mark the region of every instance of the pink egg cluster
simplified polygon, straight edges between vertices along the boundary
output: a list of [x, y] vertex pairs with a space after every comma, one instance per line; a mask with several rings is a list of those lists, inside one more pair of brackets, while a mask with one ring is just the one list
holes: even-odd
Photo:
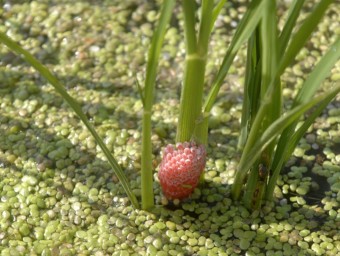
[[175, 148], [173, 145], [168, 145], [163, 151], [163, 157], [158, 174], [163, 193], [169, 200], [178, 199], [183, 199], [189, 197], [199, 183], [200, 176], [204, 169], [206, 161], [206, 151], [204, 145], [197, 145], [193, 142], [185, 142], [183, 143], [178, 143]]

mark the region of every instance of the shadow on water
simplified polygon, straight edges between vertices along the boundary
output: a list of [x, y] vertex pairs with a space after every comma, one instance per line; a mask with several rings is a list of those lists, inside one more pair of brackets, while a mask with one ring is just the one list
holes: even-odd
[[[5, 120], [9, 127], [0, 129], [1, 134], [3, 134], [0, 148], [4, 156], [10, 156], [16, 158], [21, 162], [31, 162], [35, 164], [27, 169], [20, 164], [21, 168], [16, 165], [17, 161], [11, 162], [3, 158], [1, 160], [3, 167], [7, 167], [13, 170], [22, 172], [22, 175], [27, 174], [37, 175], [41, 179], [45, 171], [50, 170], [55, 174], [65, 172], [64, 179], [71, 178], [75, 182], [86, 183], [88, 175], [94, 175], [98, 178], [105, 177], [109, 180], [113, 173], [108, 163], [96, 157], [91, 150], [85, 150], [79, 145], [73, 145], [70, 140], [62, 136], [51, 133], [46, 129], [42, 129], [31, 123], [21, 120], [13, 118], [9, 120], [7, 116], [0, 115], [0, 121]], [[21, 126], [16, 134], [10, 134], [8, 130], [14, 125]], [[57, 152], [61, 148], [65, 149], [65, 154], [61, 154], [60, 156], [56, 156]], [[63, 180], [59, 180], [55, 182], [63, 187]], [[53, 178], [58, 175], [54, 175], [50, 178]]]

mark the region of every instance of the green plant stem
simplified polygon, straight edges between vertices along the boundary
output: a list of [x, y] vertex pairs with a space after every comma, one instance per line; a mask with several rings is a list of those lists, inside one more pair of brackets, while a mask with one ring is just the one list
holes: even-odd
[[202, 129], [195, 129], [197, 125], [199, 125], [202, 118], [201, 114], [202, 110], [203, 91], [208, 44], [211, 30], [211, 24], [213, 21], [213, 1], [205, 0], [202, 3], [202, 11], [201, 20], [198, 38], [198, 42], [196, 42], [195, 21], [195, 15], [196, 5], [194, 0], [189, 0], [185, 1], [182, 1], [182, 5], [184, 13], [186, 45], [187, 54], [186, 56], [184, 78], [182, 88], [180, 106], [180, 112], [177, 130], [176, 141], [179, 142], [194, 140], [199, 143], [206, 144], [207, 134], [201, 133]]
[[[260, 137], [263, 133], [274, 121], [280, 117], [282, 104], [281, 93], [281, 88], [279, 80], [275, 78], [276, 72], [276, 68], [278, 64], [277, 51], [278, 41], [277, 43], [277, 38], [276, 1], [270, 0], [265, 0], [263, 15], [260, 25], [261, 49], [261, 82], [260, 97], [261, 101], [264, 98], [269, 86], [273, 85], [274, 86], [272, 91], [270, 103], [262, 120], [259, 129], [254, 130], [257, 137]], [[254, 196], [244, 197], [243, 201], [246, 207], [250, 209], [256, 209], [253, 207], [258, 207], [261, 205], [262, 197], [266, 185], [263, 181], [259, 179], [258, 172], [258, 166], [253, 166], [252, 170], [253, 176], [256, 180], [256, 186], [252, 186], [253, 180], [248, 179], [247, 183], [250, 183], [251, 186], [246, 185], [246, 193]], [[275, 145], [275, 139], [262, 152], [257, 162], [264, 166], [266, 168], [270, 168]], [[252, 110], [256, 114], [258, 108]]]
[[142, 127], [143, 131], [142, 138], [142, 154], [141, 165], [142, 163], [141, 172], [141, 189], [142, 205], [142, 209], [146, 210], [147, 209], [151, 209], [154, 205], [153, 179], [152, 155], [151, 131], [151, 111], [146, 112], [145, 108], [143, 112]]
[[166, 30], [166, 27], [169, 22], [175, 4], [175, 0], [165, 0], [162, 7], [159, 23], [152, 38], [151, 46], [149, 50], [146, 74], [144, 93], [142, 97], [144, 104], [142, 126], [142, 158], [141, 181], [142, 209], [149, 209], [154, 207], [153, 178], [152, 157], [151, 128], [152, 128], [151, 121], [151, 116], [154, 97], [154, 90], [159, 57]]
[[202, 143], [199, 138], [193, 138], [194, 128], [195, 130], [196, 123], [199, 119], [201, 112], [203, 93], [204, 77], [206, 61], [205, 57], [202, 57], [196, 54], [191, 55], [186, 55], [186, 61], [185, 74], [183, 84], [181, 96], [180, 111], [179, 119], [178, 123], [176, 141], [181, 142], [189, 141], [193, 139], [198, 140], [197, 143]]
[[185, 39], [187, 55], [193, 54], [197, 52], [197, 39], [196, 32], [195, 28], [196, 22], [195, 12], [197, 8], [195, 1], [191, 0], [186, 0], [188, 1], [182, 1], [182, 5], [184, 17], [184, 25]]
[[131, 190], [127, 179], [123, 171], [106, 146], [91, 124], [88, 120], [86, 116], [82, 111], [80, 105], [70, 96], [56, 77], [43, 65], [33, 56], [28, 52], [21, 47], [15, 42], [4, 34], [0, 32], [0, 41], [3, 43], [14, 52], [21, 56], [31, 65], [48, 81], [70, 106], [85, 125], [95, 139], [98, 144], [107, 158], [110, 164], [121, 183], [124, 189], [132, 204], [134, 208], [139, 208], [139, 204], [135, 196]]
[[259, 34], [259, 29], [256, 29], [253, 34], [248, 41], [247, 52], [247, 59], [245, 79], [244, 87], [244, 91], [242, 111], [241, 122], [241, 130], [239, 139], [238, 144], [238, 148], [241, 152], [246, 142], [250, 128], [253, 122], [257, 111], [261, 102], [260, 98], [261, 82], [261, 57], [260, 59], [261, 54]]
[[267, 190], [264, 198], [268, 201], [272, 201], [274, 195], [273, 193], [281, 170], [284, 165], [288, 159], [288, 158], [292, 153], [297, 144], [302, 137], [310, 126], [314, 121], [321, 113], [327, 106], [340, 90], [340, 86], [338, 86], [338, 90], [332, 93], [324, 100], [320, 104], [307, 119], [300, 128], [291, 135], [290, 139], [291, 143], [287, 144], [285, 149], [287, 152], [287, 154], [282, 154], [280, 158], [277, 160], [274, 159], [274, 164], [272, 168], [273, 173], [270, 178], [267, 186]]
[[250, 4], [239, 25], [236, 30], [235, 34], [223, 60], [223, 61], [215, 78], [214, 79], [213, 83], [208, 95], [205, 100], [203, 107], [202, 120], [203, 124], [197, 128], [201, 129], [200, 134], [207, 134], [208, 130], [208, 118], [211, 110], [215, 102], [220, 88], [223, 83], [225, 78], [234, 59], [238, 51], [244, 42], [249, 39], [253, 32], [256, 28], [261, 18], [263, 10], [263, 1], [259, 0], [253, 0]]

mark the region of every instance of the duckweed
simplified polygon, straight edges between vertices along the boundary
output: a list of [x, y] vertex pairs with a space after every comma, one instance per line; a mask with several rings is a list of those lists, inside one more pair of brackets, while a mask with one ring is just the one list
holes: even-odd
[[[170, 202], [161, 197], [158, 183], [153, 184], [163, 206], [153, 213], [132, 209], [119, 183], [90, 134], [51, 87], [3, 46], [0, 50], [2, 62], [0, 69], [0, 132], [0, 255], [191, 255], [259, 255], [267, 249], [266, 255], [338, 255], [340, 250], [339, 236], [334, 228], [339, 217], [339, 154], [335, 149], [339, 140], [337, 129], [339, 118], [339, 106], [337, 102], [331, 104], [325, 113], [295, 151], [291, 168], [283, 173], [277, 186], [280, 190], [275, 207], [267, 207], [265, 212], [252, 213], [229, 199], [230, 188], [237, 166], [235, 145], [239, 127], [241, 90], [238, 79], [231, 78], [212, 111], [206, 183], [194, 191], [193, 197], [184, 202]], [[55, 72], [70, 94], [79, 101], [83, 109], [123, 168], [134, 191], [140, 197], [140, 148], [141, 102], [135, 86], [134, 76], [142, 78], [147, 50], [157, 17], [158, 1], [103, 1], [100, 5], [96, 1], [78, 2], [43, 0], [21, 4], [5, 3], [0, 11], [0, 29], [5, 31]], [[183, 57], [182, 28], [172, 26], [168, 30], [164, 46], [165, 52], [161, 60], [161, 70], [153, 117], [156, 136], [153, 137], [155, 162], [165, 140], [173, 140], [176, 123], [178, 89], [183, 73], [182, 66], [176, 62]], [[230, 28], [235, 26], [244, 10], [244, 0], [236, 4], [228, 3], [228, 16], [221, 17], [213, 41], [208, 66], [209, 78], [225, 51], [225, 44], [233, 32]], [[313, 51], [305, 48], [299, 57], [300, 61], [314, 61], [303, 66], [310, 67], [324, 50], [326, 42], [336, 39], [330, 24], [336, 24], [336, 15], [327, 15], [311, 42]], [[298, 84], [304, 75], [304, 68], [296, 63], [284, 76], [286, 87], [283, 96], [289, 98], [295, 93], [289, 84]], [[244, 64], [241, 57], [236, 59], [230, 73], [236, 77], [242, 77]], [[313, 150], [326, 155], [322, 163], [306, 155]], [[325, 188], [323, 184], [313, 185], [320, 175], [325, 177], [329, 186]], [[332, 81], [338, 81], [339, 67], [335, 67], [330, 77]], [[236, 97], [226, 104], [224, 94], [232, 93]], [[308, 201], [317, 196], [315, 204]], [[324, 91], [330, 84], [325, 83]], [[304, 179], [312, 175], [313, 179]]]

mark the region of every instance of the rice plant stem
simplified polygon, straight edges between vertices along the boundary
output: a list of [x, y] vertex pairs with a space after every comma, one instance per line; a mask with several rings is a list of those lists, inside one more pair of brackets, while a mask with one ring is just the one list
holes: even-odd
[[[276, 9], [276, 1], [267, 0], [265, 4], [262, 20], [260, 24], [262, 66], [261, 70], [262, 74], [261, 79], [261, 93], [263, 96], [273, 82], [274, 88], [270, 105], [266, 112], [265, 118], [263, 119], [260, 134], [276, 120], [280, 117], [282, 108], [282, 93], [280, 81], [276, 76], [276, 69], [278, 65], [278, 41]], [[275, 144], [275, 139], [263, 151], [260, 157], [258, 165], [254, 166], [252, 171], [256, 173], [256, 187], [250, 191], [253, 195], [250, 202], [247, 200], [250, 198], [245, 198], [245, 204], [247, 208], [257, 209], [261, 204], [263, 195], [267, 185], [259, 174], [260, 170], [259, 165], [262, 165], [264, 169], [269, 169], [271, 165]], [[261, 94], [261, 98], [263, 98]]]
[[[180, 112], [177, 130], [176, 141], [181, 142], [189, 141], [193, 139], [193, 135], [196, 123], [201, 113], [202, 99], [203, 95], [204, 75], [205, 71], [206, 59], [204, 58], [200, 58], [197, 54], [192, 56], [187, 56], [185, 66], [185, 73], [181, 95]], [[199, 138], [195, 138], [197, 142], [201, 142]]]
[[191, 0], [185, 0], [187, 1], [182, 1], [182, 5], [184, 17], [184, 27], [185, 39], [187, 55], [193, 54], [196, 53], [197, 49], [197, 39], [195, 27], [196, 22], [195, 13], [195, 12], [197, 8], [195, 1]]
[[154, 97], [154, 91], [159, 57], [166, 30], [166, 27], [169, 22], [175, 4], [175, 0], [165, 0], [162, 7], [159, 23], [152, 38], [151, 46], [149, 50], [148, 57], [144, 93], [144, 102], [142, 126], [142, 159], [141, 182], [142, 208], [144, 210], [152, 208], [154, 205], [153, 180], [152, 154], [151, 131], [152, 126], [151, 123], [151, 116]]
[[[196, 126], [199, 122], [201, 116], [203, 95], [203, 91], [208, 44], [211, 30], [211, 24], [213, 20], [213, 1], [205, 0], [202, 3], [202, 12], [198, 38], [197, 40], [195, 29], [195, 16], [196, 4], [194, 0], [182, 1], [182, 5], [184, 14], [184, 26], [186, 41], [186, 49], [187, 53], [185, 63], [185, 67], [184, 76], [181, 94], [180, 111], [177, 129], [176, 140], [177, 142], [181, 142], [195, 140], [196, 142], [205, 144], [205, 141], [208, 136], [199, 132], [194, 134]], [[201, 131], [199, 128], [195, 131]]]
[[324, 99], [307, 119], [299, 129], [293, 133], [289, 140], [291, 142], [286, 144], [284, 149], [288, 152], [286, 154], [282, 154], [280, 158], [274, 159], [272, 169], [273, 172], [269, 180], [266, 191], [265, 200], [272, 201], [274, 195], [273, 193], [282, 167], [286, 162], [293, 151], [297, 144], [310, 126], [314, 121], [321, 113], [327, 106], [340, 90], [340, 88], [338, 85], [338, 90], [328, 95], [328, 97]]
[[239, 139], [238, 144], [238, 148], [241, 152], [246, 142], [250, 128], [253, 122], [257, 111], [261, 101], [259, 95], [260, 97], [261, 75], [261, 66], [259, 34], [259, 29], [256, 29], [253, 34], [248, 41], [247, 50], [247, 58], [245, 80], [244, 87], [244, 91], [241, 121], [241, 130]]

